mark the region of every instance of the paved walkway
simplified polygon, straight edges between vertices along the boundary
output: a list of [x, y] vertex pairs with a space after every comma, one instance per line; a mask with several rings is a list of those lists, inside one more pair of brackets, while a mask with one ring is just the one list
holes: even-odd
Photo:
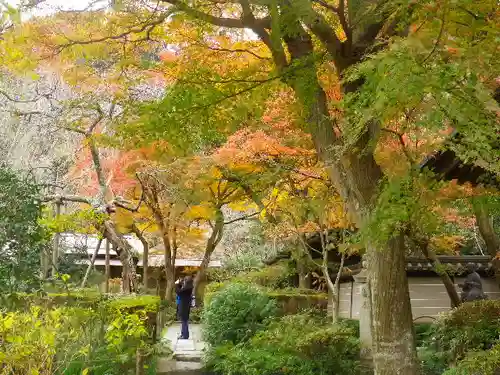
[[201, 324], [189, 324], [190, 338], [189, 340], [177, 339], [181, 329], [180, 323], [168, 327], [166, 334], [164, 336], [164, 340], [169, 342], [171, 348], [174, 354], [174, 358], [178, 360], [187, 360], [187, 356], [193, 359], [197, 358], [201, 359], [202, 354], [205, 344], [202, 340]]

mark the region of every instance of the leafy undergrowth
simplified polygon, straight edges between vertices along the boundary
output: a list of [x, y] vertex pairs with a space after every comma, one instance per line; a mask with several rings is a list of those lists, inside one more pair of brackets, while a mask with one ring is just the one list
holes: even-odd
[[206, 369], [216, 374], [227, 375], [262, 375], [295, 374], [307, 375], [318, 374], [337, 374], [348, 375], [360, 373], [358, 329], [357, 325], [350, 322], [342, 322], [336, 325], [330, 324], [326, 318], [317, 311], [283, 316], [275, 299], [270, 297], [268, 291], [260, 287], [243, 283], [233, 283], [214, 292], [205, 308], [203, 316], [205, 339], [209, 346], [206, 355]]
[[113, 375], [122, 375], [135, 373], [136, 354], [139, 350], [145, 357], [144, 364], [146, 373], [153, 374], [155, 357], [163, 349], [152, 342], [152, 324], [155, 320], [154, 310], [158, 303], [154, 296], [141, 296], [136, 298], [131, 297], [100, 300], [90, 307], [86, 304], [82, 306], [68, 304], [68, 299], [63, 306], [45, 305], [35, 305], [18, 310], [11, 309], [0, 312], [0, 362], [2, 366], [0, 374], [33, 375], [68, 375], [72, 374]]
[[419, 352], [425, 375], [441, 375], [444, 371], [447, 375], [472, 374], [490, 375], [494, 373], [496, 363], [500, 362], [499, 350], [500, 340], [500, 300], [485, 300], [471, 303], [466, 303], [448, 313], [441, 316], [436, 323], [427, 328], [420, 343]]
[[306, 314], [284, 316], [275, 320], [267, 327], [259, 331], [247, 341], [236, 344], [229, 343], [211, 348], [207, 355], [207, 368], [217, 374], [232, 375], [256, 375], [299, 374], [304, 375], [329, 374], [348, 375], [360, 373], [359, 352], [359, 341], [356, 336], [355, 330], [343, 324], [332, 325]]

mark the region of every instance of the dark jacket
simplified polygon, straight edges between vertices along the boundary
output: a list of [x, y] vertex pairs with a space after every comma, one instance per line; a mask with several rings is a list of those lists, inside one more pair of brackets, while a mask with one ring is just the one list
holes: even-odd
[[193, 279], [188, 279], [176, 285], [176, 293], [180, 300], [178, 307], [178, 313], [180, 320], [188, 321], [191, 307], [193, 287]]

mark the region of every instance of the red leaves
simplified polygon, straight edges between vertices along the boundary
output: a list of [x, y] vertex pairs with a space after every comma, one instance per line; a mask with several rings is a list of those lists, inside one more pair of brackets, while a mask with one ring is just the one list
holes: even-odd
[[[134, 153], [119, 152], [107, 150], [101, 153], [101, 166], [108, 182], [108, 186], [114, 195], [124, 195], [136, 185], [136, 181], [127, 173], [130, 166], [138, 160], [138, 155]], [[79, 193], [93, 195], [97, 194], [99, 190], [99, 186], [94, 164], [89, 151], [85, 150], [78, 157], [74, 167], [70, 170], [69, 175], [73, 183], [77, 188]]]

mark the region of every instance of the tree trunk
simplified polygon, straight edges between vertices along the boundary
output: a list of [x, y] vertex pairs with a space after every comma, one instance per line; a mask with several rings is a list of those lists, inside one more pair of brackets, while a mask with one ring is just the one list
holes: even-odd
[[456, 289], [454, 284], [449, 275], [442, 267], [442, 265], [436, 255], [429, 247], [429, 241], [426, 239], [417, 238], [413, 234], [412, 240], [418, 245], [426, 259], [431, 262], [435, 272], [439, 275], [444, 286], [450, 299], [451, 305], [452, 308], [457, 307], [461, 304], [461, 300]]
[[148, 264], [149, 256], [149, 244], [143, 234], [136, 225], [134, 222], [131, 229], [141, 242], [143, 246], [143, 285], [146, 293], [149, 287], [148, 283], [149, 277], [149, 262]]
[[136, 352], [136, 368], [135, 375], [145, 375], [144, 363], [145, 357], [142, 349], [138, 348]]
[[164, 296], [165, 300], [169, 302], [173, 302], [174, 301], [174, 297], [175, 275], [175, 267], [169, 264], [168, 269], [165, 270], [166, 282], [166, 287]]
[[498, 287], [500, 288], [500, 238], [497, 234], [494, 229], [492, 216], [488, 213], [488, 207], [478, 199], [473, 199], [472, 204], [479, 231], [485, 243], [489, 255], [492, 259], [492, 262]]
[[298, 282], [300, 290], [301, 289], [311, 289], [311, 281], [310, 274], [306, 271], [305, 271], [302, 263], [301, 262], [297, 262]]
[[172, 257], [171, 246], [170, 241], [170, 237], [168, 233], [163, 233], [164, 255], [165, 271], [166, 285], [165, 296], [165, 300], [169, 301], [169, 302], [173, 301], [173, 292], [175, 280], [175, 257]]
[[345, 254], [342, 254], [338, 272], [336, 276], [335, 282], [333, 282], [330, 276], [328, 269], [327, 255], [322, 256], [324, 260], [322, 268], [323, 274], [327, 282], [328, 289], [331, 296], [332, 314], [332, 321], [334, 324], [338, 322], [340, 314], [339, 298], [340, 292], [340, 278], [343, 270], [345, 258]]
[[299, 288], [304, 289], [310, 289], [312, 286], [308, 263], [311, 257], [308, 253], [309, 249], [307, 247], [305, 238], [302, 234], [300, 239], [301, 245], [296, 251], [292, 251], [292, 256], [295, 260], [298, 277]]
[[[420, 373], [414, 341], [413, 324], [405, 262], [405, 248], [402, 236], [398, 235], [389, 240], [385, 247], [379, 248], [367, 245], [367, 255], [370, 261], [369, 282], [375, 287], [372, 292], [373, 316], [374, 365], [375, 375], [415, 375]], [[348, 207], [349, 213], [360, 228], [364, 226], [372, 204], [377, 195], [377, 190], [383, 178], [382, 171], [374, 159], [373, 152], [370, 148], [371, 133], [375, 129], [370, 129], [360, 136], [350, 151], [337, 155], [334, 148], [339, 142], [334, 132], [334, 124], [330, 121], [325, 93], [319, 84], [314, 69], [304, 70], [301, 80], [291, 85], [305, 108], [309, 127], [319, 157], [326, 165], [331, 180]], [[312, 54], [312, 42], [303, 39], [292, 45], [287, 42], [291, 55], [304, 56], [304, 51], [297, 52], [293, 50], [309, 48]], [[376, 128], [375, 124], [370, 124], [370, 128]]]
[[400, 235], [391, 239], [385, 249], [369, 249], [369, 280], [371, 292], [372, 314], [372, 329], [375, 375], [412, 375], [420, 373], [419, 364], [417, 360], [414, 339], [414, 333], [407, 276], [405, 270], [406, 262], [404, 248], [404, 237]]
[[122, 262], [122, 276], [121, 289], [121, 293], [128, 294], [130, 294], [130, 278], [129, 272], [130, 274], [129, 267], [129, 263], [125, 260], [127, 259], [122, 259], [120, 256], [120, 258]]
[[[367, 254], [370, 260], [369, 281], [373, 287], [372, 295], [373, 311], [374, 370], [375, 375], [415, 375], [420, 373], [414, 341], [413, 323], [405, 263], [405, 248], [402, 236], [394, 236], [383, 248], [367, 247]], [[313, 68], [308, 72], [304, 71], [300, 82], [295, 82], [292, 86], [305, 108], [310, 131], [319, 157], [326, 164], [330, 179], [347, 205], [350, 214], [360, 228], [364, 226], [372, 204], [377, 195], [377, 190], [383, 178], [382, 171], [375, 161], [370, 145], [372, 129], [368, 129], [365, 133], [360, 135], [352, 150], [337, 155], [333, 146], [340, 145], [334, 131], [334, 124], [330, 121], [325, 93], [319, 84]], [[304, 48], [309, 48], [312, 54], [312, 41], [301, 40], [287, 47], [292, 55], [304, 56]], [[375, 123], [369, 126], [375, 129]]]
[[88, 266], [85, 274], [80, 287], [83, 288], [84, 288], [86, 284], [91, 271], [93, 267], [103, 240], [104, 239], [100, 238], [99, 237], [97, 245], [91, 259], [89, 266]]
[[197, 295], [198, 287], [205, 276], [208, 266], [210, 262], [211, 256], [213, 252], [222, 238], [223, 234], [224, 222], [224, 217], [222, 212], [219, 208], [216, 213], [216, 218], [215, 223], [213, 226], [212, 232], [206, 244], [204, 256], [197, 273], [194, 279], [194, 289], [193, 291], [194, 295]]
[[107, 238], [106, 241], [106, 245], [105, 264], [105, 294], [109, 293], [110, 275], [110, 242]]
[[124, 293], [137, 292], [136, 264], [133, 258], [133, 249], [129, 243], [117, 229], [115, 223], [109, 219], [104, 222], [105, 235], [108, 240], [115, 245], [115, 249], [122, 263], [123, 269], [126, 273], [125, 278], [127, 279], [124, 285]]

